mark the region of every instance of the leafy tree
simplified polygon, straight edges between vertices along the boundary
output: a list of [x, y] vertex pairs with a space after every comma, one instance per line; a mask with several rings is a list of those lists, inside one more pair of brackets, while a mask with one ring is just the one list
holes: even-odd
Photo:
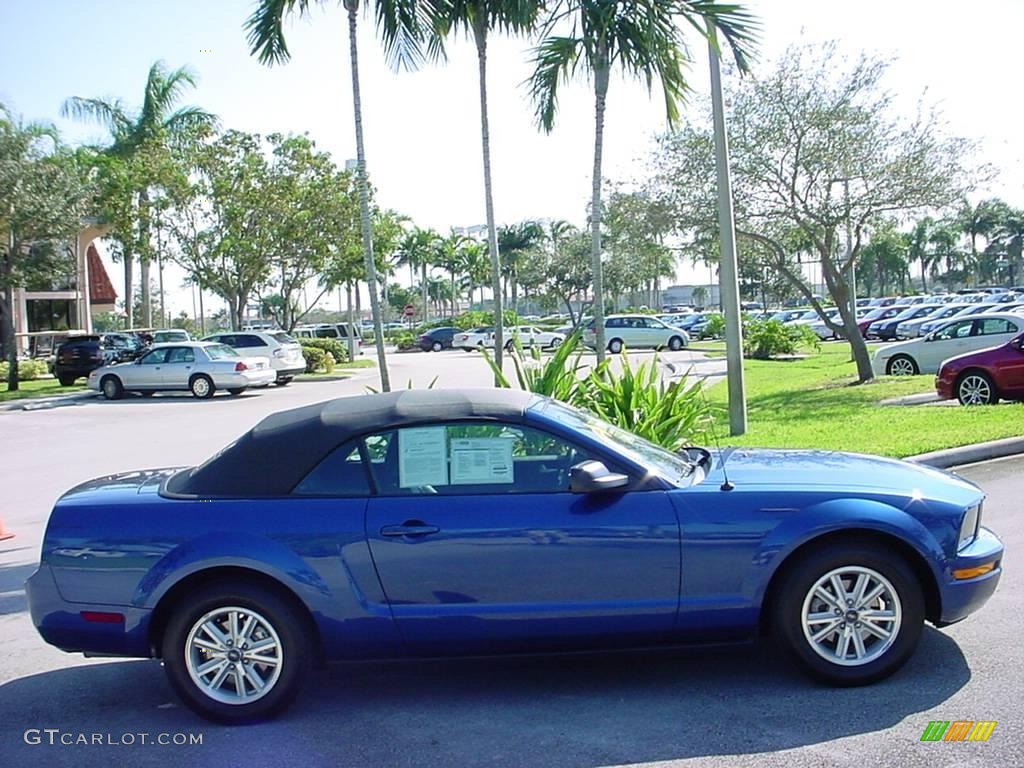
[[110, 132], [113, 143], [104, 151], [114, 162], [104, 164], [103, 180], [107, 197], [118, 201], [107, 209], [117, 216], [112, 220], [114, 236], [120, 241], [125, 267], [125, 306], [132, 307], [132, 265], [135, 254], [139, 256], [142, 287], [143, 324], [149, 328], [152, 324], [149, 269], [152, 255], [150, 236], [152, 186], [159, 182], [168, 166], [168, 153], [184, 136], [197, 130], [215, 126], [217, 118], [204, 110], [191, 106], [174, 109], [185, 89], [196, 85], [196, 76], [187, 67], [169, 71], [163, 61], [156, 61], [149, 70], [141, 109], [132, 112], [120, 102], [94, 98], [71, 97], [62, 105], [62, 115], [98, 122]]
[[665, 238], [672, 232], [674, 224], [670, 209], [646, 190], [628, 192], [617, 190], [610, 193], [604, 220], [607, 244], [610, 257], [604, 268], [616, 279], [608, 280], [613, 299], [623, 292], [646, 293], [647, 298], [642, 302], [650, 306], [660, 306], [660, 279], [673, 277], [675, 273], [675, 259], [671, 251], [664, 244]]
[[40, 279], [46, 281], [73, 268], [74, 257], [65, 244], [78, 233], [84, 217], [91, 211], [93, 191], [80, 157], [60, 144], [58, 135], [53, 127], [36, 124], [26, 124], [15, 118], [6, 107], [0, 104], [0, 235], [4, 239], [0, 243], [0, 337], [8, 366], [7, 385], [10, 392], [18, 389], [17, 348], [13, 318], [14, 290]]
[[[357, 179], [363, 252], [367, 283], [372, 287], [377, 285], [376, 266], [374, 258], [371, 207], [363, 134], [361, 89], [359, 80], [357, 34], [359, 0], [341, 0], [347, 15], [355, 133], [357, 154]], [[389, 58], [397, 66], [417, 66], [423, 59], [422, 42], [424, 35], [420, 5], [414, 0], [379, 0], [375, 5], [376, 20]], [[264, 64], [286, 63], [290, 58], [284, 34], [283, 18], [293, 13], [303, 16], [309, 12], [313, 0], [259, 0], [258, 6], [245, 23], [251, 52]], [[371, 288], [370, 297], [382, 392], [391, 391], [384, 345], [383, 327], [377, 291]]]
[[573, 325], [578, 324], [582, 318], [582, 306], [578, 315], [573, 308], [573, 302], [582, 303], [588, 289], [592, 284], [591, 266], [588, 257], [589, 241], [586, 234], [564, 221], [550, 222], [546, 230], [547, 237], [542, 258], [535, 266], [542, 276], [541, 289], [558, 299], [565, 307]]
[[498, 246], [501, 262], [501, 268], [506, 287], [510, 289], [511, 302], [513, 311], [518, 313], [519, 272], [524, 262], [539, 247], [544, 238], [544, 229], [537, 221], [524, 221], [516, 224], [500, 227], [498, 231]]
[[906, 235], [897, 231], [893, 221], [884, 221], [873, 230], [869, 241], [862, 249], [858, 272], [858, 279], [864, 286], [869, 295], [874, 294], [876, 287], [880, 295], [885, 295], [899, 283], [899, 291], [904, 292], [906, 288], [908, 269], [907, 256], [908, 251]]
[[459, 296], [456, 286], [458, 278], [463, 275], [467, 262], [467, 248], [473, 241], [469, 238], [453, 230], [447, 237], [435, 242], [434, 255], [432, 259], [433, 263], [448, 273], [450, 281], [450, 316], [454, 317]]
[[656, 79], [661, 86], [668, 122], [673, 125], [678, 117], [678, 103], [687, 88], [683, 71], [686, 65], [684, 36], [678, 21], [685, 21], [716, 43], [718, 32], [731, 44], [738, 67], [745, 71], [753, 43], [754, 25], [752, 17], [735, 3], [721, 3], [709, 0], [553, 0], [541, 29], [542, 39], [533, 52], [534, 72], [529, 82], [538, 124], [547, 133], [553, 129], [558, 103], [559, 84], [580, 70], [593, 78], [595, 101], [595, 134], [590, 217], [594, 303], [598, 361], [604, 360], [604, 304], [602, 274], [602, 163], [607, 96], [612, 70], [617, 69], [631, 77], [644, 80], [650, 88]]
[[1004, 215], [993, 234], [993, 245], [1001, 255], [1005, 255], [1008, 284], [1015, 285], [1022, 266], [1022, 251], [1024, 251], [1024, 211], [1010, 208], [1006, 210]]
[[969, 203], [964, 203], [959, 212], [957, 218], [961, 231], [969, 238], [971, 250], [971, 266], [974, 283], [978, 283], [981, 269], [981, 257], [977, 245], [978, 236], [989, 240], [998, 229], [1001, 223], [1006, 217], [1008, 207], [1005, 202], [997, 199], [989, 199], [980, 202], [972, 207]]
[[[894, 118], [890, 95], [880, 87], [886, 63], [863, 55], [850, 64], [832, 43], [820, 48], [792, 47], [782, 56], [774, 71], [734, 86], [730, 95], [730, 146], [738, 237], [743, 242], [758, 242], [774, 255], [774, 264], [820, 313], [820, 305], [799, 271], [790, 267], [787, 239], [795, 228], [810, 242], [832, 299], [840, 309], [841, 322], [825, 321], [831, 330], [848, 338], [861, 382], [874, 376], [865, 342], [859, 333], [845, 333], [843, 329], [855, 327], [848, 276], [852, 264], [860, 258], [868, 230], [891, 217], [942, 209], [961, 200], [980, 174], [964, 166], [973, 147], [966, 141], [945, 136], [937, 116], [926, 110], [909, 122]], [[681, 130], [665, 138], [658, 156], [659, 178], [683, 231], [708, 227], [716, 218], [716, 184], [711, 126], [691, 119]], [[853, 236], [848, 255], [841, 234], [848, 224]]]

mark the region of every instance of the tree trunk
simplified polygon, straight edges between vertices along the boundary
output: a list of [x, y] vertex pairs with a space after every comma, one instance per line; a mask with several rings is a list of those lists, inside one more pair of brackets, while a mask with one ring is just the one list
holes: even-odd
[[356, 350], [356, 339], [354, 329], [355, 322], [353, 308], [353, 285], [350, 279], [346, 284], [346, 302], [348, 329], [347, 328], [348, 352], [350, 362], [355, 360]]
[[610, 74], [610, 65], [607, 59], [606, 45], [600, 40], [597, 45], [597, 65], [594, 72], [595, 84], [595, 135], [592, 184], [591, 219], [591, 252], [593, 279], [593, 313], [596, 336], [596, 349], [598, 365], [605, 359], [604, 303], [603, 290], [603, 271], [601, 246], [602, 199], [601, 195], [603, 138], [607, 92]]
[[[493, 201], [493, 191], [491, 167], [489, 125], [487, 95], [487, 14], [478, 13], [474, 16], [473, 27], [478, 56], [480, 115], [484, 180], [485, 209], [488, 232], [488, 246], [491, 268], [491, 285], [494, 295], [494, 363], [497, 371], [502, 371], [504, 344], [503, 309], [500, 259], [498, 247]], [[495, 386], [499, 386], [499, 378], [496, 372], [495, 379]], [[483, 309], [483, 291], [481, 287], [481, 309]]]
[[357, 152], [357, 184], [360, 208], [360, 216], [366, 276], [369, 290], [381, 387], [383, 393], [391, 390], [384, 344], [383, 327], [379, 302], [375, 288], [377, 282], [373, 248], [364, 141], [363, 136], [361, 106], [361, 95], [358, 70], [357, 21], [358, 0], [343, 0], [348, 14], [348, 19], [355, 132]]
[[[3, 304], [0, 308], [0, 331], [2, 335], [5, 357], [9, 367], [7, 379], [7, 391], [17, 391], [19, 387], [17, 364], [17, 346], [13, 316], [14, 300], [14, 292], [9, 275], [5, 275], [5, 287], [3, 293]], [[9, 271], [5, 264], [4, 272]]]
[[927, 270], [926, 261], [922, 256], [921, 261], [921, 269], [922, 289], [922, 293], [927, 293], [926, 274]]
[[130, 329], [134, 328], [133, 286], [133, 255], [126, 250], [123, 255], [124, 269], [124, 304], [126, 315], [126, 329]]
[[[845, 274], [841, 274], [834, 264], [822, 254], [821, 259], [823, 277], [843, 321], [843, 332], [850, 346], [853, 359], [856, 364], [859, 384], [874, 379], [874, 374], [865, 338], [857, 331], [857, 324], [850, 300], [850, 287]], [[830, 248], [832, 241], [827, 241]]]
[[428, 311], [429, 301], [427, 273], [427, 263], [425, 257], [421, 266], [421, 284], [423, 316], [423, 323], [425, 324], [428, 320]]
[[140, 249], [139, 256], [140, 266], [142, 323], [145, 328], [152, 328], [152, 302], [150, 280], [150, 260], [148, 252], [150, 247], [149, 237], [150, 225], [150, 210], [148, 189], [144, 188], [140, 191], [139, 202], [139, 209]]

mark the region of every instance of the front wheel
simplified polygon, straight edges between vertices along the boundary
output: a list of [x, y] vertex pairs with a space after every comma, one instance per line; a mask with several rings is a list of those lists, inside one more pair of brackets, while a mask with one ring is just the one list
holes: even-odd
[[619, 339], [612, 339], [608, 344], [608, 351], [612, 354], [618, 354], [622, 352], [623, 346], [623, 342]]
[[890, 676], [906, 662], [916, 648], [923, 629], [924, 603], [921, 586], [912, 571], [897, 553], [873, 544], [828, 545], [801, 560], [784, 578], [774, 604], [773, 625], [777, 638], [805, 672], [815, 679], [838, 686], [853, 686], [869, 684]]
[[961, 378], [956, 387], [957, 398], [962, 405], [987, 405], [994, 404], [999, 400], [993, 381], [987, 374], [980, 372], [969, 372]]
[[109, 375], [104, 377], [101, 383], [101, 389], [106, 399], [111, 400], [115, 400], [121, 398], [124, 391], [123, 386], [119, 378], [113, 375]]
[[438, 352], [442, 351], [443, 347], [442, 343], [438, 341], [434, 341], [431, 347], [433, 352]]
[[684, 345], [682, 338], [678, 336], [674, 336], [669, 340], [668, 347], [671, 351], [678, 351], [682, 349]]
[[311, 653], [307, 624], [293, 605], [274, 593], [245, 584], [211, 585], [190, 596], [172, 615], [162, 640], [162, 656], [170, 683], [187, 706], [206, 719], [232, 724], [258, 721], [272, 717], [289, 705], [297, 695], [308, 672]]

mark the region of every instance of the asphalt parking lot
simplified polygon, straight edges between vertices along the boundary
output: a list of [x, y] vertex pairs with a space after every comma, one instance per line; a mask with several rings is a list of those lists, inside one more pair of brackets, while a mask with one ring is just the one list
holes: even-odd
[[[348, 380], [295, 383], [287, 388], [199, 402], [187, 396], [88, 401], [71, 407], [0, 414], [0, 455], [5, 491], [0, 516], [17, 537], [0, 545], [0, 765], [169, 765], [198, 763], [303, 766], [547, 766], [565, 768], [654, 763], [703, 766], [1024, 766], [1021, 621], [1024, 578], [1013, 565], [1024, 541], [1019, 499], [1024, 498], [1024, 458], [995, 461], [961, 470], [989, 493], [984, 520], [1004, 538], [1009, 556], [1001, 588], [980, 614], [942, 631], [927, 629], [918, 652], [904, 670], [882, 684], [860, 689], [829, 689], [810, 683], [781, 662], [771, 646], [572, 657], [344, 665], [316, 673], [298, 703], [276, 722], [230, 729], [201, 721], [177, 703], [157, 662], [130, 660], [88, 660], [52, 649], [38, 638], [27, 614], [22, 584], [35, 567], [45, 518], [55, 498], [74, 483], [112, 471], [199, 462], [270, 411], [364, 390], [377, 382], [371, 369]], [[439, 374], [438, 386], [489, 383], [490, 374], [474, 356], [456, 352], [394, 357], [393, 384], [425, 386]], [[988, 743], [921, 743], [920, 736], [930, 720], [997, 720]], [[118, 744], [62, 745], [43, 729], [74, 736], [98, 734]], [[201, 745], [143, 744], [141, 733], [151, 742], [163, 734], [201, 736]]]

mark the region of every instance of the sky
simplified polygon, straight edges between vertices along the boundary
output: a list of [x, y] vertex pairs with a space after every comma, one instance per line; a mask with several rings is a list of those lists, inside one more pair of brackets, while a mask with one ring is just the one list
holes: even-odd
[[[199, 75], [199, 86], [183, 100], [218, 114], [224, 127], [259, 133], [307, 133], [340, 164], [355, 156], [346, 19], [340, 2], [316, 3], [310, 16], [286, 24], [291, 62], [268, 68], [250, 57], [242, 26], [255, 4], [249, 0], [0, 0], [0, 101], [26, 119], [55, 122], [68, 142], [104, 142], [103, 129], [59, 117], [60, 104], [69, 96], [119, 98], [130, 108], [140, 104], [147, 69], [159, 58], [172, 67], [188, 65]], [[940, 108], [951, 134], [981, 141], [979, 160], [995, 165], [1000, 175], [977, 198], [995, 195], [1024, 206], [1024, 141], [1019, 137], [1024, 108], [1007, 85], [1017, 80], [1024, 0], [991, 0], [982, 18], [950, 0], [749, 0], [748, 7], [763, 23], [761, 61], [766, 67], [792, 43], [838, 40], [845, 53], [871, 52], [893, 59], [886, 82], [896, 96], [896, 107], [910, 116], [921, 97]], [[450, 45], [447, 63], [408, 73], [389, 69], [368, 18], [361, 18], [360, 65], [368, 169], [380, 203], [440, 231], [484, 223], [476, 49], [464, 39]], [[524, 82], [530, 74], [529, 41], [496, 37], [489, 46], [490, 117], [496, 216], [500, 225], [530, 218], [564, 219], [584, 225], [593, 161], [593, 102], [586, 81], [563, 89], [556, 128], [548, 135], [537, 130]], [[637, 173], [654, 137], [665, 129], [664, 105], [641, 84], [616, 78], [610, 86], [605, 143], [605, 177], [626, 181]], [[692, 34], [690, 83], [697, 95], [708, 90], [706, 47]], [[168, 269], [169, 309], [192, 311], [191, 294], [178, 288], [182, 274]], [[109, 265], [115, 287], [122, 282], [119, 266]], [[694, 279], [688, 268], [680, 268], [678, 280]], [[702, 99], [692, 98], [688, 109], [704, 109]]]

